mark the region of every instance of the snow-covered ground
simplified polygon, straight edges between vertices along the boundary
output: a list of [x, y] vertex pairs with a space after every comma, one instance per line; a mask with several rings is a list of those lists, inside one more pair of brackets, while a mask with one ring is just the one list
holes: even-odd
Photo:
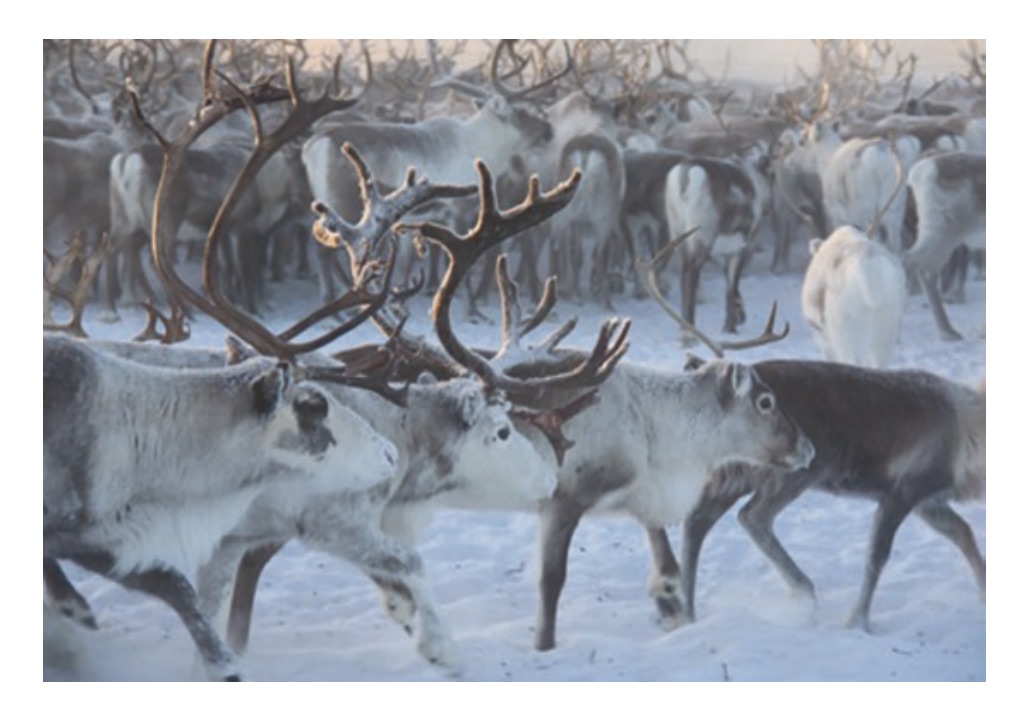
[[[589, 517], [582, 521], [571, 547], [567, 584], [560, 603], [557, 649], [543, 654], [531, 648], [537, 600], [536, 518], [530, 513], [441, 512], [428, 531], [421, 548], [438, 602], [456, 638], [463, 670], [455, 679], [422, 661], [412, 639], [385, 616], [372, 583], [350, 565], [292, 542], [266, 569], [258, 596], [250, 646], [244, 661], [249, 679], [275, 681], [853, 681], [982, 681], [987, 679], [987, 616], [967, 564], [951, 544], [913, 517], [898, 531], [892, 555], [879, 584], [872, 611], [874, 634], [843, 628], [861, 580], [873, 502], [809, 492], [780, 515], [776, 533], [819, 588], [817, 605], [794, 599], [778, 575], [740, 527], [733, 510], [721, 520], [705, 542], [698, 582], [698, 622], [666, 633], [656, 623], [653, 603], [647, 594], [650, 554], [638, 523], [623, 517]], [[101, 625], [97, 632], [77, 631], [78, 655], [72, 663], [43, 669], [45, 680], [187, 680], [195, 677], [192, 643], [178, 619], [163, 604], [71, 567], [68, 572], [92, 604]], [[974, 382], [986, 375], [985, 283], [970, 281], [965, 304], [948, 306], [951, 318], [966, 340], [942, 343], [923, 297], [911, 296], [894, 366], [925, 369], [960, 381]], [[785, 277], [766, 271], [769, 255], [758, 254], [742, 285], [749, 315], [744, 334], [758, 330], [775, 298], [793, 330], [786, 341], [738, 354], [746, 361], [775, 357], [819, 358], [819, 352], [798, 310], [803, 256]], [[678, 342], [676, 326], [651, 302], [625, 298], [616, 301], [616, 314], [633, 318], [629, 361], [681, 370], [687, 348]], [[721, 274], [713, 267], [706, 277], [697, 323], [717, 336], [721, 323]], [[581, 317], [572, 345], [588, 345], [605, 313], [592, 307], [562, 302], [557, 318]], [[276, 288], [276, 307], [268, 322], [281, 325], [314, 290], [310, 284]], [[95, 337], [131, 338], [144, 322], [140, 312], [124, 311], [122, 323], [108, 326], [87, 319], [86, 329]], [[467, 323], [460, 318], [460, 332], [472, 343], [497, 344], [499, 326]], [[971, 523], [986, 553], [986, 522], [983, 504], [962, 504], [958, 510]], [[206, 319], [195, 324], [192, 345], [221, 346], [223, 332]], [[410, 331], [427, 330], [427, 302], [415, 301]], [[344, 346], [377, 339], [370, 327], [344, 339]], [[1004, 572], [993, 570], [991, 600]]]

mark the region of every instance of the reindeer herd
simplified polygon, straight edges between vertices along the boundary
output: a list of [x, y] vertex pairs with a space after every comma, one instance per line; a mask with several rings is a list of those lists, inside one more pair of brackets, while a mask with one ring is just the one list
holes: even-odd
[[[645, 531], [654, 564], [649, 589], [662, 624], [672, 629], [694, 620], [699, 551], [712, 526], [743, 496], [738, 521], [793, 589], [815, 597], [815, 585], [773, 533], [775, 517], [808, 488], [872, 498], [877, 503], [860, 590], [848, 624], [870, 631], [871, 602], [900, 524], [912, 512], [960, 549], [983, 596], [986, 566], [972, 529], [950, 502], [984, 499], [986, 451], [985, 385], [971, 386], [921, 370], [890, 370], [905, 305], [922, 287], [943, 340], [964, 340], [946, 316], [944, 285], [959, 297], [967, 269], [985, 248], [984, 64], [974, 48], [967, 72], [912, 96], [916, 58], [893, 59], [891, 45], [817, 41], [822, 67], [798, 86], [765, 96], [700, 72], [683, 42], [493, 42], [482, 67], [459, 70], [450, 49], [429, 41], [427, 59], [391, 46], [385, 62], [363, 45], [316, 65], [304, 43], [44, 42], [44, 602], [46, 616], [96, 629], [97, 615], [60, 566], [65, 561], [162, 600], [180, 617], [211, 680], [240, 680], [261, 571], [288, 542], [342, 558], [378, 586], [386, 613], [416, 638], [423, 659], [453, 671], [462, 666], [417, 545], [430, 515], [441, 508], [524, 510], [538, 515], [540, 564], [534, 648], [553, 650], [572, 537], [585, 514], [609, 511], [633, 516]], [[737, 337], [748, 316], [739, 281], [771, 235], [774, 271], [790, 271], [801, 232], [814, 234], [802, 284], [802, 314], [821, 342], [824, 360], [733, 361], [725, 353], [784, 340], [774, 308], [760, 336]], [[627, 293], [655, 300], [713, 359], [691, 358], [682, 370], [654, 370], [625, 358], [636, 323], [609, 317], [587, 348], [562, 347], [577, 323], [569, 320], [535, 345], [524, 343], [566, 299], [604, 304]], [[94, 303], [102, 320], [123, 320], [117, 307], [143, 304], [151, 322], [135, 342], [89, 339], [82, 315]], [[260, 318], [281, 280], [316, 282], [303, 316], [281, 331]], [[491, 292], [500, 298], [503, 340], [497, 348], [467, 345], [456, 333], [457, 311], [480, 317]], [[222, 351], [178, 346], [199, 314], [228, 333]], [[698, 301], [724, 300], [723, 341], [695, 323]], [[429, 335], [406, 330], [407, 307], [422, 294], [431, 296]], [[701, 275], [718, 263], [724, 273], [725, 297], [702, 296]], [[669, 305], [666, 284], [675, 255], [681, 309]], [[350, 345], [351, 335], [366, 323], [379, 329], [379, 341]], [[679, 560], [665, 528], [683, 525]], [[56, 301], [70, 304], [70, 320], [55, 320]]]

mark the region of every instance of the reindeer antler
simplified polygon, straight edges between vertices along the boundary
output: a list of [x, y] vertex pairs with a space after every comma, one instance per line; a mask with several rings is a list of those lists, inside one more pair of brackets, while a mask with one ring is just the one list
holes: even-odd
[[782, 340], [789, 335], [790, 328], [788, 321], [780, 333], [773, 332], [777, 311], [777, 301], [773, 303], [772, 309], [765, 327], [759, 336], [742, 341], [716, 341], [702, 332], [693, 324], [688, 321], [666, 301], [657, 283], [657, 270], [681, 243], [700, 228], [694, 227], [669, 243], [649, 262], [638, 262], [638, 272], [648, 291], [663, 310], [685, 330], [702, 342], [718, 358], [723, 358], [725, 350], [741, 350]]
[[[349, 322], [308, 343], [295, 344], [275, 334], [259, 322], [233, 307], [221, 292], [217, 282], [217, 261], [224, 225], [245, 190], [259, 170], [271, 156], [322, 116], [351, 107], [360, 99], [325, 92], [316, 99], [303, 99], [296, 83], [292, 59], [287, 66], [287, 86], [283, 88], [266, 81], [245, 90], [213, 68], [216, 41], [209, 41], [204, 54], [203, 72], [205, 95], [193, 121], [187, 125], [173, 141], [168, 141], [142, 113], [136, 91], [131, 92], [132, 105], [139, 119], [153, 134], [163, 148], [164, 162], [153, 214], [152, 253], [157, 272], [171, 294], [214, 318], [261, 353], [291, 360], [297, 355], [320, 348], [357, 324]], [[163, 208], [178, 179], [189, 148], [201, 135], [228, 115], [245, 108], [251, 118], [254, 136], [254, 150], [234, 180], [207, 232], [203, 266], [203, 282], [208, 298], [193, 289], [175, 273], [172, 260], [174, 238], [166, 233]], [[378, 294], [367, 291], [367, 279], [343, 296], [314, 314], [319, 320], [355, 305], [366, 305], [365, 311], [377, 310], [385, 300], [392, 266], [389, 261], [390, 273], [383, 278], [383, 290]], [[291, 110], [281, 124], [270, 134], [264, 133], [257, 106], [277, 101], [290, 101]], [[227, 93], [218, 89], [213, 77], [219, 77], [229, 89]]]
[[490, 171], [483, 161], [477, 160], [476, 165], [479, 176], [479, 211], [476, 225], [463, 237], [448, 228], [429, 222], [396, 225], [396, 231], [416, 230], [427, 239], [440, 246], [449, 256], [449, 264], [441, 284], [433, 299], [432, 314], [437, 335], [444, 348], [455, 361], [483, 379], [486, 384], [503, 390], [512, 396], [527, 398], [549, 389], [598, 385], [604, 380], [628, 348], [626, 340], [630, 324], [629, 320], [610, 319], [603, 323], [595, 346], [586, 360], [574, 368], [563, 373], [524, 380], [514, 378], [498, 370], [480, 354], [461, 343], [452, 329], [450, 314], [453, 295], [472, 264], [487, 250], [552, 216], [566, 206], [572, 198], [582, 176], [578, 169], [566, 180], [546, 193], [540, 193], [538, 176], [531, 176], [527, 196], [522, 203], [505, 211], [500, 211], [496, 204], [494, 185]]

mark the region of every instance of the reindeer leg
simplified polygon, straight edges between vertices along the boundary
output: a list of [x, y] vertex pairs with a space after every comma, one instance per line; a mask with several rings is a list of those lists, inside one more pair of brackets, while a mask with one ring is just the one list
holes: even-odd
[[847, 627], [860, 628], [870, 634], [871, 628], [869, 616], [871, 604], [878, 580], [889, 556], [896, 531], [910, 511], [910, 505], [900, 495], [888, 494], [881, 499], [873, 522], [868, 559], [865, 570], [863, 583], [855, 606], [847, 622]]
[[962, 336], [952, 326], [947, 315], [940, 293], [937, 276], [928, 272], [923, 272], [920, 279], [943, 340], [954, 341], [962, 340]]
[[338, 252], [315, 242], [314, 249], [317, 260], [318, 277], [319, 281], [320, 299], [324, 303], [334, 300], [340, 294], [337, 285], [337, 275], [345, 284], [350, 285], [350, 281], [336, 257]]
[[381, 592], [383, 606], [391, 619], [402, 626], [407, 635], [412, 635], [414, 631], [414, 619], [417, 609], [413, 597], [408, 589], [399, 581], [377, 575], [369, 575]]
[[235, 655], [221, 639], [198, 607], [197, 595], [193, 587], [181, 573], [171, 567], [158, 567], [122, 575], [113, 571], [114, 561], [110, 554], [75, 555], [74, 561], [83, 567], [106, 577], [129, 589], [142, 592], [161, 599], [177, 613], [198, 649], [208, 674], [215, 680], [230, 681], [240, 681], [241, 677]]
[[240, 654], [244, 653], [248, 644], [255, 597], [260, 576], [269, 562], [285, 545], [285, 541], [279, 541], [252, 548], [245, 553], [236, 569], [236, 575], [226, 631], [228, 643]]
[[121, 250], [115, 249], [102, 265], [101, 270], [104, 275], [104, 292], [105, 308], [100, 316], [100, 320], [106, 323], [118, 322], [120, 318], [115, 304], [122, 293], [119, 273], [122, 260]]
[[654, 599], [659, 615], [659, 623], [667, 630], [673, 630], [688, 622], [684, 617], [684, 603], [679, 594], [681, 574], [679, 565], [671, 548], [666, 528], [645, 526], [645, 531], [652, 553], [654, 570], [649, 581], [649, 593]]
[[[256, 546], [260, 540], [234, 535], [224, 537], [211, 556], [197, 571], [196, 582], [197, 603], [200, 611], [220, 635], [226, 633], [228, 625], [233, 616], [227, 611], [238, 570], [238, 566], [246, 552]], [[227, 644], [239, 654], [246, 644], [246, 633], [239, 645], [228, 636]]]
[[[681, 311], [684, 318], [690, 323], [695, 325], [695, 318], [701, 268], [704, 262], [699, 252], [691, 256], [681, 252]], [[687, 335], [684, 339], [685, 343], [694, 343], [695, 341], [692, 336]]]
[[970, 525], [944, 501], [926, 501], [916, 508], [917, 514], [932, 528], [949, 539], [962, 553], [971, 567], [980, 592], [981, 599], [985, 599], [986, 581], [986, 566]]
[[798, 566], [778, 540], [773, 531], [774, 521], [778, 514], [804, 491], [810, 485], [811, 475], [802, 471], [790, 474], [773, 473], [763, 478], [753, 495], [738, 513], [739, 521], [758, 547], [772, 563], [793, 590], [809, 596], [812, 600], [816, 600], [815, 588], [811, 580]]
[[726, 258], [726, 311], [723, 332], [728, 333], [736, 333], [738, 327], [746, 321], [746, 315], [741, 294], [739, 288], [742, 273], [750, 256], [750, 250], [746, 249]]
[[75, 588], [66, 576], [57, 560], [44, 557], [44, 582], [46, 589], [48, 601], [52, 608], [75, 622], [89, 629], [94, 630], [98, 628], [97, 621], [87, 601]]
[[682, 562], [684, 566], [681, 576], [682, 599], [686, 607], [686, 620], [691, 623], [696, 620], [695, 601], [696, 579], [700, 553], [704, 540], [711, 529], [717, 522], [746, 491], [708, 495], [704, 495], [683, 523]]
[[458, 667], [455, 644], [440, 614], [428, 583], [421, 557], [415, 550], [402, 544], [384, 533], [371, 521], [338, 512], [334, 505], [328, 505], [323, 510], [305, 514], [301, 520], [305, 528], [301, 539], [309, 546], [340, 557], [356, 565], [383, 589], [387, 597], [395, 593], [410, 602], [410, 611], [417, 610], [419, 631], [417, 648], [419, 653], [431, 663], [444, 667], [456, 674]]
[[954, 304], [960, 304], [965, 302], [965, 287], [970, 259], [970, 250], [968, 246], [962, 245], [956, 248], [940, 271], [941, 292], [945, 303]]
[[516, 283], [527, 287], [532, 305], [539, 303], [541, 296], [541, 282], [538, 278], [539, 248], [535, 238], [530, 235], [522, 235], [517, 240], [520, 251], [520, 261], [514, 279]]
[[543, 503], [540, 509], [540, 530], [542, 567], [539, 588], [540, 606], [534, 647], [540, 651], [546, 651], [555, 647], [557, 605], [565, 582], [569, 544], [585, 510], [580, 504], [569, 498], [557, 496]]

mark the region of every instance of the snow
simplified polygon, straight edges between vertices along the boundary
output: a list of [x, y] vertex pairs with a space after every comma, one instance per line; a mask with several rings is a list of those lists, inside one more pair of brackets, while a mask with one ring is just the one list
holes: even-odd
[[[542, 654], [532, 649], [537, 593], [536, 517], [529, 513], [445, 511], [437, 515], [420, 546], [438, 603], [457, 642], [463, 672], [455, 677], [425, 663], [416, 653], [413, 640], [385, 616], [373, 584], [350, 565], [292, 542], [267, 568], [258, 591], [251, 641], [243, 662], [247, 678], [262, 681], [482, 682], [713, 682], [717, 681], [966, 682], [987, 680], [987, 616], [968, 566], [954, 547], [916, 518], [908, 518], [896, 536], [892, 555], [879, 583], [872, 611], [873, 635], [843, 628], [861, 581], [873, 502], [808, 492], [780, 515], [775, 532], [819, 588], [816, 605], [795, 598], [729, 512], [706, 538], [698, 578], [698, 622], [667, 633], [658, 625], [647, 590], [650, 556], [641, 527], [629, 517], [586, 517], [571, 545], [568, 579], [560, 602], [557, 649]], [[77, 659], [44, 669], [45, 680], [120, 681], [175, 681], [199, 678], [192, 643], [177, 617], [160, 603], [68, 565], [68, 574], [92, 604], [101, 628], [94, 632], [75, 629]], [[950, 317], [965, 340], [943, 343], [923, 297], [910, 296], [893, 367], [916, 367], [972, 384], [986, 375], [986, 284], [970, 279], [965, 303], [948, 306]], [[744, 278], [743, 291], [749, 317], [742, 334], [751, 335], [762, 327], [774, 299], [793, 328], [787, 340], [734, 355], [746, 362], [775, 357], [820, 358], [819, 350], [799, 312], [799, 290], [806, 261], [804, 245], [788, 275], [775, 276], [767, 268], [771, 253], [759, 252]], [[688, 350], [708, 358], [706, 350], [680, 345], [677, 328], [652, 301], [617, 298], [615, 314], [634, 318], [627, 360], [679, 371]], [[606, 313], [594, 306], [561, 301], [553, 320], [580, 316], [579, 327], [566, 343], [580, 348], [591, 343]], [[722, 278], [716, 266], [706, 276], [697, 324], [716, 337], [722, 324]], [[315, 294], [312, 282], [274, 287], [274, 306], [266, 321], [279, 327]], [[122, 323], [106, 326], [86, 316], [86, 329], [95, 337], [128, 339], [145, 323], [140, 311], [124, 310]], [[498, 325], [466, 322], [462, 312], [454, 317], [461, 336], [472, 344], [498, 345]], [[984, 504], [961, 504], [957, 509], [971, 524], [986, 555], [986, 517]], [[193, 326], [192, 346], [220, 347], [224, 332], [204, 318]], [[412, 303], [411, 332], [427, 332], [427, 299]], [[369, 326], [343, 340], [343, 347], [379, 339]], [[953, 690], [937, 698], [942, 708], [961, 695]], [[847, 696], [853, 700], [875, 692], [872, 687]], [[492, 693], [464, 692], [489, 701]], [[672, 528], [673, 544], [678, 551], [678, 530]]]

